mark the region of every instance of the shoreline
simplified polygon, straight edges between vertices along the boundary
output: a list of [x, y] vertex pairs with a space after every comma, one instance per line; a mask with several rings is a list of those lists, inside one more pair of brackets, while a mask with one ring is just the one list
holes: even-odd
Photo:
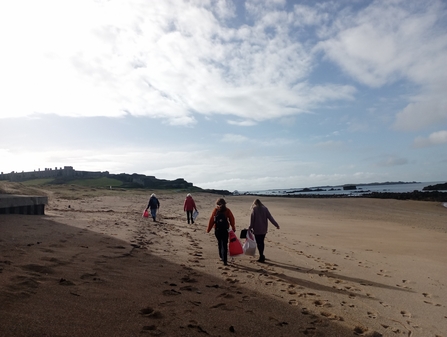
[[313, 194], [308, 192], [304, 192], [301, 194], [266, 194], [246, 193], [241, 195], [249, 196], [270, 197], [299, 198], [369, 198], [386, 199], [407, 200], [428, 201], [439, 202], [443, 202], [447, 200], [447, 192], [435, 191], [430, 191], [396, 192], [360, 192], [355, 193], [345, 194]]

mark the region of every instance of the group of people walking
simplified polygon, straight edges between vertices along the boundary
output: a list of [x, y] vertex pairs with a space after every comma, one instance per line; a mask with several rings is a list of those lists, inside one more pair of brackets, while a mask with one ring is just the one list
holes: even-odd
[[[209, 233], [213, 228], [218, 245], [219, 258], [227, 265], [228, 247], [229, 232], [230, 228], [236, 233], [235, 219], [233, 214], [230, 209], [226, 206], [226, 202], [224, 198], [217, 198], [215, 207], [210, 216], [206, 232]], [[265, 257], [264, 253], [265, 245], [265, 238], [268, 231], [268, 224], [269, 220], [278, 230], [280, 227], [268, 209], [259, 199], [255, 199], [251, 207], [250, 224], [248, 230], [253, 232], [259, 254], [258, 262], [265, 262]], [[184, 211], [186, 214], [188, 224], [194, 224], [194, 211], [198, 213], [195, 201], [188, 192], [184, 202]], [[160, 207], [160, 203], [155, 194], [151, 194], [146, 210], [150, 209], [151, 215], [155, 222], [157, 211]]]
[[[236, 229], [234, 216], [231, 211], [226, 205], [225, 199], [219, 198], [216, 202], [216, 206], [213, 210], [209, 219], [207, 230], [208, 234], [214, 227], [214, 231], [218, 244], [219, 256], [225, 265], [227, 265], [228, 245], [229, 229], [231, 228], [235, 233]], [[270, 221], [275, 227], [279, 229], [279, 225], [273, 217], [267, 207], [263, 205], [259, 199], [255, 199], [251, 207], [250, 224], [248, 230], [253, 232], [255, 237], [256, 242], [259, 253], [259, 257], [258, 262], [265, 262], [265, 257], [264, 253], [265, 245], [264, 241], [268, 230], [268, 221]]]

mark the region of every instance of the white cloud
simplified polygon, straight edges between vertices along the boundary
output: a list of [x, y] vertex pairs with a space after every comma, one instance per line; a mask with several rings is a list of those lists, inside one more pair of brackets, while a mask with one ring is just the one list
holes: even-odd
[[246, 137], [241, 135], [231, 134], [225, 134], [222, 139], [221, 141], [223, 142], [238, 143], [249, 141], [250, 140]]
[[438, 87], [430, 92], [416, 96], [412, 100], [412, 102], [407, 105], [403, 110], [396, 114], [396, 120], [395, 118], [394, 128], [398, 130], [411, 131], [422, 129], [432, 125], [447, 124], [447, 97], [446, 95], [447, 81], [445, 81], [444, 85]]
[[345, 142], [341, 141], [327, 140], [329, 141], [325, 141], [317, 143], [313, 146], [320, 149], [333, 151], [334, 150], [341, 150], [343, 147]]
[[405, 165], [408, 164], [408, 160], [404, 158], [394, 155], [389, 155], [377, 162], [377, 166], [388, 167]]
[[318, 7], [312, 7], [304, 5], [295, 5], [293, 10], [295, 15], [294, 20], [294, 24], [298, 26], [313, 25], [321, 25], [327, 21], [329, 17], [329, 14], [322, 11]]
[[228, 123], [232, 125], [243, 126], [253, 126], [257, 124], [255, 121], [249, 120], [236, 121], [234, 120], [228, 120]]
[[429, 64], [428, 60], [438, 57], [445, 53], [446, 44], [444, 33], [434, 33], [438, 21], [442, 20], [442, 3], [435, 1], [429, 1], [423, 4], [413, 1], [406, 2], [402, 1], [384, 2], [376, 1], [366, 8], [355, 14], [348, 12], [345, 16], [339, 15], [334, 25], [338, 30], [336, 36], [320, 43], [317, 48], [325, 51], [327, 56], [338, 64], [349, 74], [362, 83], [374, 87], [393, 82], [400, 78], [417, 77], [412, 75], [412, 69], [419, 67], [423, 64]]
[[336, 63], [348, 74], [357, 81], [374, 88], [394, 83], [400, 80], [408, 80], [421, 88], [421, 92], [410, 98], [410, 103], [396, 117], [395, 128], [402, 130], [415, 130], [447, 120], [447, 100], [445, 96], [445, 92], [447, 73], [447, 62], [445, 56], [447, 52], [447, 34], [444, 29], [438, 29], [443, 25], [446, 6], [444, 2], [433, 0], [422, 3], [417, 1], [398, 1], [373, 1], [371, 5], [357, 13], [349, 12], [339, 13], [332, 27], [332, 36], [317, 45], [316, 50], [324, 51], [326, 57]]
[[431, 133], [427, 138], [422, 137], [418, 137], [415, 139], [413, 144], [415, 148], [421, 148], [440, 145], [447, 144], [447, 130], [441, 130], [443, 131], [439, 131]]
[[[296, 115], [327, 101], [352, 99], [354, 92], [353, 87], [323, 84], [313, 87], [306, 82], [313, 66], [312, 52], [291, 34], [293, 20], [289, 18], [293, 13], [261, 11], [253, 26], [244, 25], [236, 29], [227, 27], [224, 21], [235, 16], [235, 6], [229, 1], [217, 1], [188, 3], [181, 1], [158, 1], [148, 5], [143, 0], [130, 3], [78, 1], [63, 4], [57, 1], [45, 0], [40, 2], [28, 1], [4, 4], [0, 16], [0, 38], [5, 41], [2, 55], [0, 87], [6, 94], [0, 103], [1, 117], [13, 117], [28, 116], [34, 113], [55, 114], [66, 116], [106, 116], [115, 117], [127, 114], [165, 119], [172, 124], [191, 125], [195, 123], [193, 113], [208, 115], [223, 114], [259, 121]], [[283, 8], [285, 1], [269, 2], [269, 8]], [[246, 5], [262, 8], [264, 2], [254, 2]]]

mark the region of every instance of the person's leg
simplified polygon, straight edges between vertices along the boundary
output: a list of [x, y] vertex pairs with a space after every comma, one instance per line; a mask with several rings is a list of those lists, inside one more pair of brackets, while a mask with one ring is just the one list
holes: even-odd
[[153, 219], [153, 221], [156, 221], [156, 212], [157, 210], [158, 209], [154, 208], [149, 211], [151, 211], [151, 215]]
[[217, 240], [218, 244], [218, 250], [220, 259], [223, 260], [221, 247], [222, 243], [222, 242], [219, 235], [218, 231], [215, 231], [215, 236]]
[[228, 251], [228, 233], [225, 229], [222, 234], [222, 252], [224, 265], [227, 265]]
[[265, 236], [267, 235], [263, 234], [261, 235], [255, 235], [257, 246], [260, 256], [258, 261], [263, 262], [265, 261], [264, 250], [265, 246], [264, 244]]
[[218, 243], [219, 255], [225, 266], [227, 264], [228, 244], [228, 232], [225, 230], [216, 230], [215, 233], [216, 239], [217, 237]]
[[192, 222], [192, 211], [187, 210], [186, 212], [187, 216], [187, 222], [189, 225], [191, 220]]

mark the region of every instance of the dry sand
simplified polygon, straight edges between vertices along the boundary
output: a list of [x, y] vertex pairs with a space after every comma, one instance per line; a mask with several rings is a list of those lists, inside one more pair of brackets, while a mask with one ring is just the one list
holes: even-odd
[[[447, 209], [441, 203], [354, 198], [322, 199], [261, 198], [281, 227], [278, 231], [272, 225], [266, 239], [266, 264], [247, 256], [237, 257], [226, 267], [219, 261], [215, 236], [204, 232], [217, 195], [193, 193], [200, 214], [195, 224], [188, 225], [183, 210], [184, 193], [157, 191], [161, 206], [157, 223], [141, 216], [150, 193], [140, 191], [96, 190], [72, 187], [48, 189], [49, 202], [45, 216], [0, 215], [0, 336], [336, 336], [447, 336]], [[231, 196], [226, 198], [236, 220], [237, 234], [248, 225], [252, 196]]]

